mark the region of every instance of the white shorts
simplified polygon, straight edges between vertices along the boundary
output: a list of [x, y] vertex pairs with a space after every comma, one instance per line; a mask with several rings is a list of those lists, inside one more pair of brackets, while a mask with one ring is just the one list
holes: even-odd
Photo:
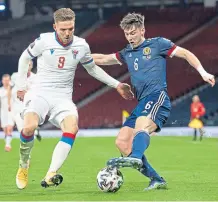
[[20, 133], [23, 128], [24, 122], [24, 121], [22, 117], [21, 116], [22, 112], [23, 114], [23, 110], [24, 106], [22, 101], [21, 103], [13, 103], [12, 107], [12, 111], [13, 119], [17, 128], [17, 129]]
[[12, 108], [12, 113], [13, 117], [16, 117], [17, 114], [19, 113], [19, 114], [23, 112], [24, 106], [23, 102], [19, 103], [13, 103]]
[[4, 128], [8, 126], [14, 126], [14, 122], [12, 114], [12, 112], [10, 112], [7, 110], [8, 111], [4, 110], [1, 110], [1, 127]]
[[53, 94], [52, 96], [50, 95], [37, 95], [30, 92], [27, 92], [25, 96], [24, 103], [24, 109], [23, 113], [24, 115], [29, 112], [35, 112], [39, 117], [39, 125], [43, 124], [47, 115], [50, 117], [49, 120], [53, 125], [59, 128], [60, 128], [60, 125], [64, 118], [70, 115], [76, 116], [77, 120], [78, 118], [78, 113], [77, 108], [70, 98], [64, 98], [57, 94], [57, 95]]
[[17, 113], [15, 117], [13, 117], [14, 119], [14, 121], [16, 125], [18, 131], [21, 132], [23, 128], [24, 124], [24, 122], [23, 118], [22, 118], [20, 113]]

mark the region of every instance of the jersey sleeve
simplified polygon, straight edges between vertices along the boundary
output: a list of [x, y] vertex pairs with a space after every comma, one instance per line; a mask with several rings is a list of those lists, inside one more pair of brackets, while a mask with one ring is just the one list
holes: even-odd
[[126, 63], [125, 56], [125, 49], [122, 50], [115, 53], [115, 58], [119, 64], [121, 64]]
[[200, 115], [203, 116], [204, 116], [204, 115], [206, 112], [205, 107], [203, 103], [200, 103], [200, 107], [199, 105], [200, 111]]
[[17, 75], [18, 77], [18, 72], [14, 72], [11, 76], [11, 80], [12, 86], [15, 86], [16, 85]]
[[88, 65], [95, 65], [94, 61], [91, 55], [91, 51], [89, 46], [88, 43], [85, 42], [84, 49], [84, 54], [83, 56], [80, 60], [80, 62], [83, 66]]
[[160, 56], [161, 55], [166, 56], [173, 57], [176, 51], [177, 46], [170, 40], [165, 38], [160, 38], [158, 39], [159, 45]]
[[43, 37], [40, 36], [39, 38], [35, 39], [35, 41], [28, 46], [27, 51], [30, 56], [32, 59], [42, 54], [42, 53], [44, 49], [44, 42]]

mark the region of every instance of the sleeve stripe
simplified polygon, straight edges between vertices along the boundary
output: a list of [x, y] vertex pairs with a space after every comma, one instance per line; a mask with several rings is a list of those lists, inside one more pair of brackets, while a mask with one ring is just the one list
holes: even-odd
[[35, 58], [35, 56], [33, 56], [29, 50], [28, 48], [27, 50], [28, 54], [33, 58]]
[[119, 64], [122, 64], [122, 62], [119, 52], [116, 52], [115, 55], [117, 60]]
[[169, 57], [173, 57], [176, 51], [177, 46], [175, 45], [170, 49], [168, 50], [167, 54]]
[[94, 61], [93, 58], [92, 59], [86, 62], [80, 64], [85, 65], [86, 65]]
[[120, 65], [122, 65], [122, 64], [117, 58], [115, 53], [113, 54], [112, 55], [113, 59], [117, 61], [116, 62]]

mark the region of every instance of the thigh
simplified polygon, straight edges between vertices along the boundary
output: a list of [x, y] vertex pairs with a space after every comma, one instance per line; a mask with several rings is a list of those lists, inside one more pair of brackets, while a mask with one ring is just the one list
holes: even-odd
[[[24, 118], [26, 114], [30, 113], [31, 114], [27, 116], [36, 116], [33, 114], [37, 114], [39, 119], [39, 123], [40, 125], [44, 123], [46, 115], [48, 114], [50, 107], [50, 105], [45, 97], [43, 96], [35, 95], [26, 93], [24, 100], [24, 107], [23, 112]], [[28, 120], [26, 118], [26, 121], [24, 121], [24, 125], [27, 124]]]
[[149, 129], [150, 132], [156, 132], [160, 131], [162, 127], [166, 122], [170, 114], [171, 106], [170, 100], [166, 92], [162, 91], [163, 92], [152, 94], [143, 99], [139, 102], [137, 113], [137, 128], [144, 128], [142, 127]]
[[67, 99], [57, 99], [53, 101], [52, 105], [53, 107], [51, 111], [50, 112], [50, 116], [49, 121], [54, 125], [59, 128], [61, 128], [61, 124], [64, 119], [69, 116], [75, 118], [76, 122], [78, 122], [78, 113], [77, 108], [73, 102], [71, 100]]

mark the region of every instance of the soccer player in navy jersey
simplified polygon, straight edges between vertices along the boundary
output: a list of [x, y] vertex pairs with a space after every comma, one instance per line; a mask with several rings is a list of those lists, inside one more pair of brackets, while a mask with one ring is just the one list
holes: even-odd
[[107, 163], [107, 165], [119, 168], [122, 167], [131, 167], [137, 169], [151, 180], [148, 187], [145, 190], [157, 189], [162, 188], [166, 188], [166, 182], [152, 167], [148, 162], [144, 154], [145, 150], [149, 147], [150, 141], [150, 134], [156, 131], [160, 131], [162, 127], [166, 122], [170, 114], [171, 106], [170, 99], [167, 92], [166, 71], [166, 56], [172, 57], [175, 56], [184, 59], [199, 72], [203, 79], [205, 81], [214, 86], [215, 82], [214, 76], [206, 72], [202, 66], [199, 60], [194, 54], [187, 50], [174, 44], [174, 43], [167, 39], [162, 37], [150, 38], [146, 39], [144, 36], [145, 32], [144, 21], [144, 16], [137, 13], [129, 13], [121, 21], [120, 26], [124, 32], [126, 38], [129, 43], [124, 49], [114, 54], [91, 54], [97, 65], [109, 65], [126, 63], [130, 74], [132, 84], [138, 103], [134, 110], [123, 125], [116, 139], [116, 145], [122, 154], [122, 157], [114, 158], [110, 159]]

